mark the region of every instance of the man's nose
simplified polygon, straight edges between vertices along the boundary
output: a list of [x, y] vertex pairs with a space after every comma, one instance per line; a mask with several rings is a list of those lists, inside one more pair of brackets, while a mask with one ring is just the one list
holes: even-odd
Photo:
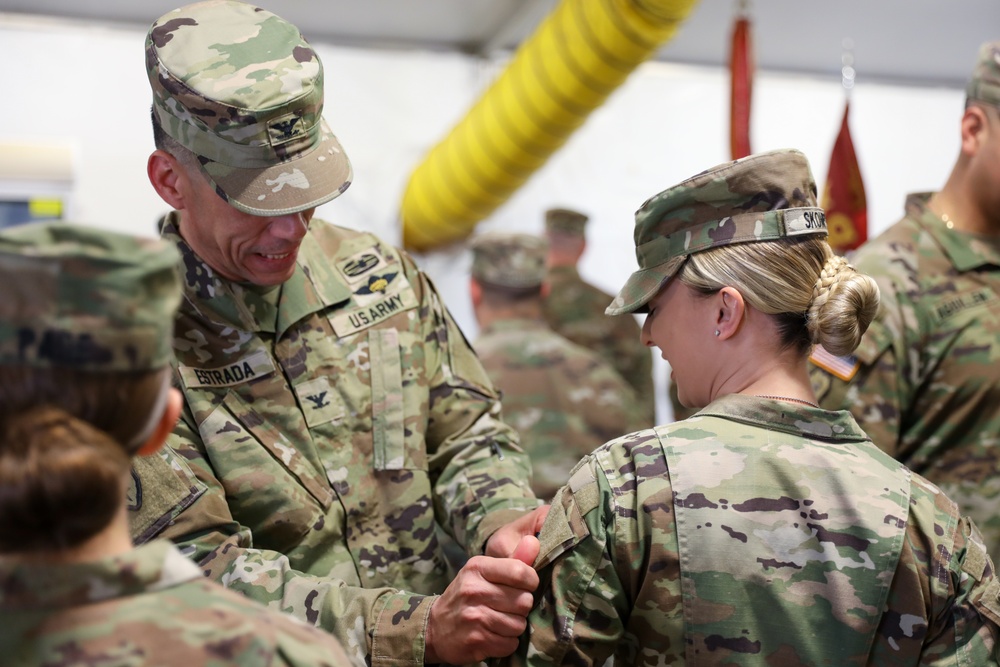
[[269, 228], [270, 233], [277, 237], [288, 240], [299, 240], [303, 238], [307, 232], [308, 224], [303, 213], [300, 212], [272, 218]]

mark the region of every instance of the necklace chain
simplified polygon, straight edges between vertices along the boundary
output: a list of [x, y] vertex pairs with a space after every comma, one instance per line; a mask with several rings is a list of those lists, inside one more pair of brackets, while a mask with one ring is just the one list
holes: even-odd
[[798, 403], [817, 408], [821, 407], [818, 404], [808, 401], [801, 399], [790, 397], [770, 395], [755, 395], [756, 397], [768, 399], [789, 401]]

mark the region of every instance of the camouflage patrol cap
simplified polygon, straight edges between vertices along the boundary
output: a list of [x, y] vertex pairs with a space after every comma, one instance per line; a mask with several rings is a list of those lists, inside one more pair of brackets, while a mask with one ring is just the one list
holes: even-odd
[[45, 367], [65, 367], [90, 371], [137, 371], [164, 368], [172, 361], [173, 315], [180, 302], [179, 254], [173, 245], [160, 240], [136, 238], [112, 232], [63, 223], [34, 223], [0, 230], [0, 281], [4, 286], [0, 307], [0, 364]]
[[966, 88], [966, 92], [969, 99], [1000, 107], [1000, 42], [983, 43], [980, 48], [977, 62]]
[[562, 208], [554, 208], [546, 211], [545, 218], [545, 227], [547, 231], [553, 231], [582, 236], [584, 235], [584, 229], [589, 217], [582, 213], [570, 209]]
[[542, 284], [546, 269], [547, 242], [542, 238], [529, 234], [490, 232], [473, 238], [471, 245], [473, 253], [472, 274], [475, 279], [481, 282], [497, 286], [515, 288], [532, 288]]
[[636, 213], [634, 236], [639, 270], [633, 273], [606, 311], [610, 315], [648, 311], [646, 304], [678, 270], [689, 255], [719, 246], [772, 240], [784, 237], [828, 233], [824, 211], [817, 204], [815, 183], [806, 157], [798, 150], [784, 149], [750, 156], [714, 167], [660, 193], [647, 200]]
[[323, 69], [319, 58], [294, 25], [269, 12], [245, 3], [229, 0], [210, 0], [181, 7], [164, 15], [151, 25], [146, 38], [146, 67], [153, 94], [153, 111], [167, 135], [201, 157], [203, 171], [232, 206], [246, 213], [263, 216], [282, 215], [312, 208], [335, 198], [347, 189], [352, 179], [351, 163], [323, 118]]

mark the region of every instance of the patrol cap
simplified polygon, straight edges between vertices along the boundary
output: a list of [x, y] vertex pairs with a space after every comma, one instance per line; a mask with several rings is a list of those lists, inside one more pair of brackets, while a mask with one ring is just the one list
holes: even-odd
[[545, 216], [545, 227], [547, 231], [552, 231], [575, 235], [579, 236], [583, 236], [586, 223], [590, 219], [587, 215], [570, 209], [562, 208], [554, 208], [546, 211]]
[[530, 234], [514, 233], [488, 232], [473, 238], [471, 245], [473, 253], [472, 274], [477, 281], [496, 286], [515, 288], [533, 288], [542, 284], [546, 271], [547, 242], [542, 238]]
[[610, 315], [648, 311], [646, 304], [678, 270], [689, 255], [724, 245], [765, 241], [794, 236], [818, 234], [827, 235], [827, 226], [824, 210], [817, 205], [816, 186], [806, 157], [798, 150], [784, 149], [755, 155], [719, 165], [692, 177], [650, 198], [636, 211], [634, 237], [639, 270], [634, 272], [606, 311]]
[[967, 97], [971, 100], [979, 101], [991, 105], [1000, 107], [1000, 42], [983, 43], [980, 48], [977, 62], [966, 88]]
[[348, 158], [323, 118], [323, 69], [319, 58], [296, 27], [272, 13], [246, 3], [229, 0], [212, 0], [183, 6], [164, 15], [152, 24], [146, 38], [146, 68], [153, 95], [153, 110], [167, 135], [200, 156], [204, 173], [233, 207], [253, 215], [268, 216], [292, 213], [318, 206], [340, 195], [351, 184], [352, 168]]
[[0, 230], [0, 284], [4, 285], [0, 306], [0, 364], [42, 367], [64, 367], [90, 371], [139, 371], [160, 369], [169, 365], [173, 357], [171, 342], [175, 312], [181, 299], [178, 250], [160, 239], [143, 239], [77, 225], [62, 223], [32, 223]]

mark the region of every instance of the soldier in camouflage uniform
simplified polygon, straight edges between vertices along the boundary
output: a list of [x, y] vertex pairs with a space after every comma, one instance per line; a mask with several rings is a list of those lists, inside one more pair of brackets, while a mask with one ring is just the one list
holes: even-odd
[[643, 409], [647, 427], [655, 424], [655, 394], [652, 373], [652, 358], [649, 351], [640, 343], [640, 328], [634, 318], [611, 318], [603, 314], [613, 297], [583, 280], [579, 274], [577, 266], [586, 249], [585, 226], [589, 216], [569, 209], [555, 208], [545, 213], [545, 233], [549, 246], [546, 283], [550, 286], [544, 301], [545, 318], [556, 333], [589, 350], [610, 363], [633, 388]]
[[[175, 328], [176, 382], [185, 395], [185, 410], [165, 453], [138, 468], [142, 502], [132, 508], [133, 533], [140, 542], [156, 535], [170, 537], [216, 581], [333, 632], [355, 657], [381, 664], [470, 661], [511, 652], [523, 627], [537, 576], [522, 560], [485, 558], [482, 552], [511, 556], [521, 533], [533, 534], [544, 515], [529, 488], [530, 462], [517, 445], [517, 434], [500, 420], [500, 401], [490, 381], [430, 282], [407, 255], [371, 235], [312, 220], [315, 207], [340, 195], [352, 181], [350, 161], [322, 117], [322, 65], [294, 25], [252, 5], [224, 0], [184, 6], [156, 20], [146, 38], [146, 64], [153, 93], [154, 151], [147, 167], [152, 185], [173, 210], [161, 224], [162, 235], [181, 251], [184, 297]], [[453, 583], [438, 536], [441, 527], [473, 556]]]
[[949, 178], [940, 192], [908, 195], [904, 218], [858, 250], [853, 261], [878, 282], [882, 295], [882, 308], [854, 355], [836, 356], [819, 347], [813, 354], [812, 380], [824, 408], [849, 409], [877, 446], [938, 485], [981, 527], [990, 554], [1000, 554], [1000, 289], [1000, 42], [983, 45], [967, 90], [967, 105], [961, 120], [961, 151]]
[[825, 240], [826, 224], [806, 158], [796, 150], [760, 154], [711, 169], [649, 199], [636, 214], [635, 237], [639, 266], [608, 311], [614, 315], [649, 310], [642, 334], [647, 344], [656, 344], [673, 366], [682, 402], [702, 409], [692, 418], [612, 440], [582, 462], [556, 496], [541, 535], [539, 599], [514, 663], [600, 665], [611, 655], [617, 664], [720, 665], [996, 665], [1000, 585], [975, 525], [936, 487], [874, 446], [847, 411], [831, 412], [817, 407], [809, 384], [807, 356], [815, 340], [843, 355], [856, 345], [879, 307], [876, 283], [833, 254]]
[[169, 541], [156, 540], [133, 550], [129, 537], [124, 491], [132, 455], [150, 453], [162, 444], [181, 411], [182, 396], [170, 386], [172, 317], [181, 297], [175, 248], [165, 243], [59, 223], [26, 225], [0, 232], [0, 277], [5, 295], [0, 301], [0, 551], [0, 661], [5, 665], [240, 665], [351, 666], [343, 648], [328, 634], [209, 582]]
[[521, 443], [532, 460], [534, 491], [538, 497], [548, 499], [568, 480], [570, 470], [585, 455], [613, 437], [646, 427], [646, 420], [633, 391], [611, 365], [552, 331], [543, 318], [541, 301], [544, 290], [546, 244], [543, 238], [525, 234], [491, 233], [474, 238], [472, 245], [473, 259], [470, 289], [480, 334], [474, 346], [488, 374], [503, 394], [504, 420], [519, 431]]

